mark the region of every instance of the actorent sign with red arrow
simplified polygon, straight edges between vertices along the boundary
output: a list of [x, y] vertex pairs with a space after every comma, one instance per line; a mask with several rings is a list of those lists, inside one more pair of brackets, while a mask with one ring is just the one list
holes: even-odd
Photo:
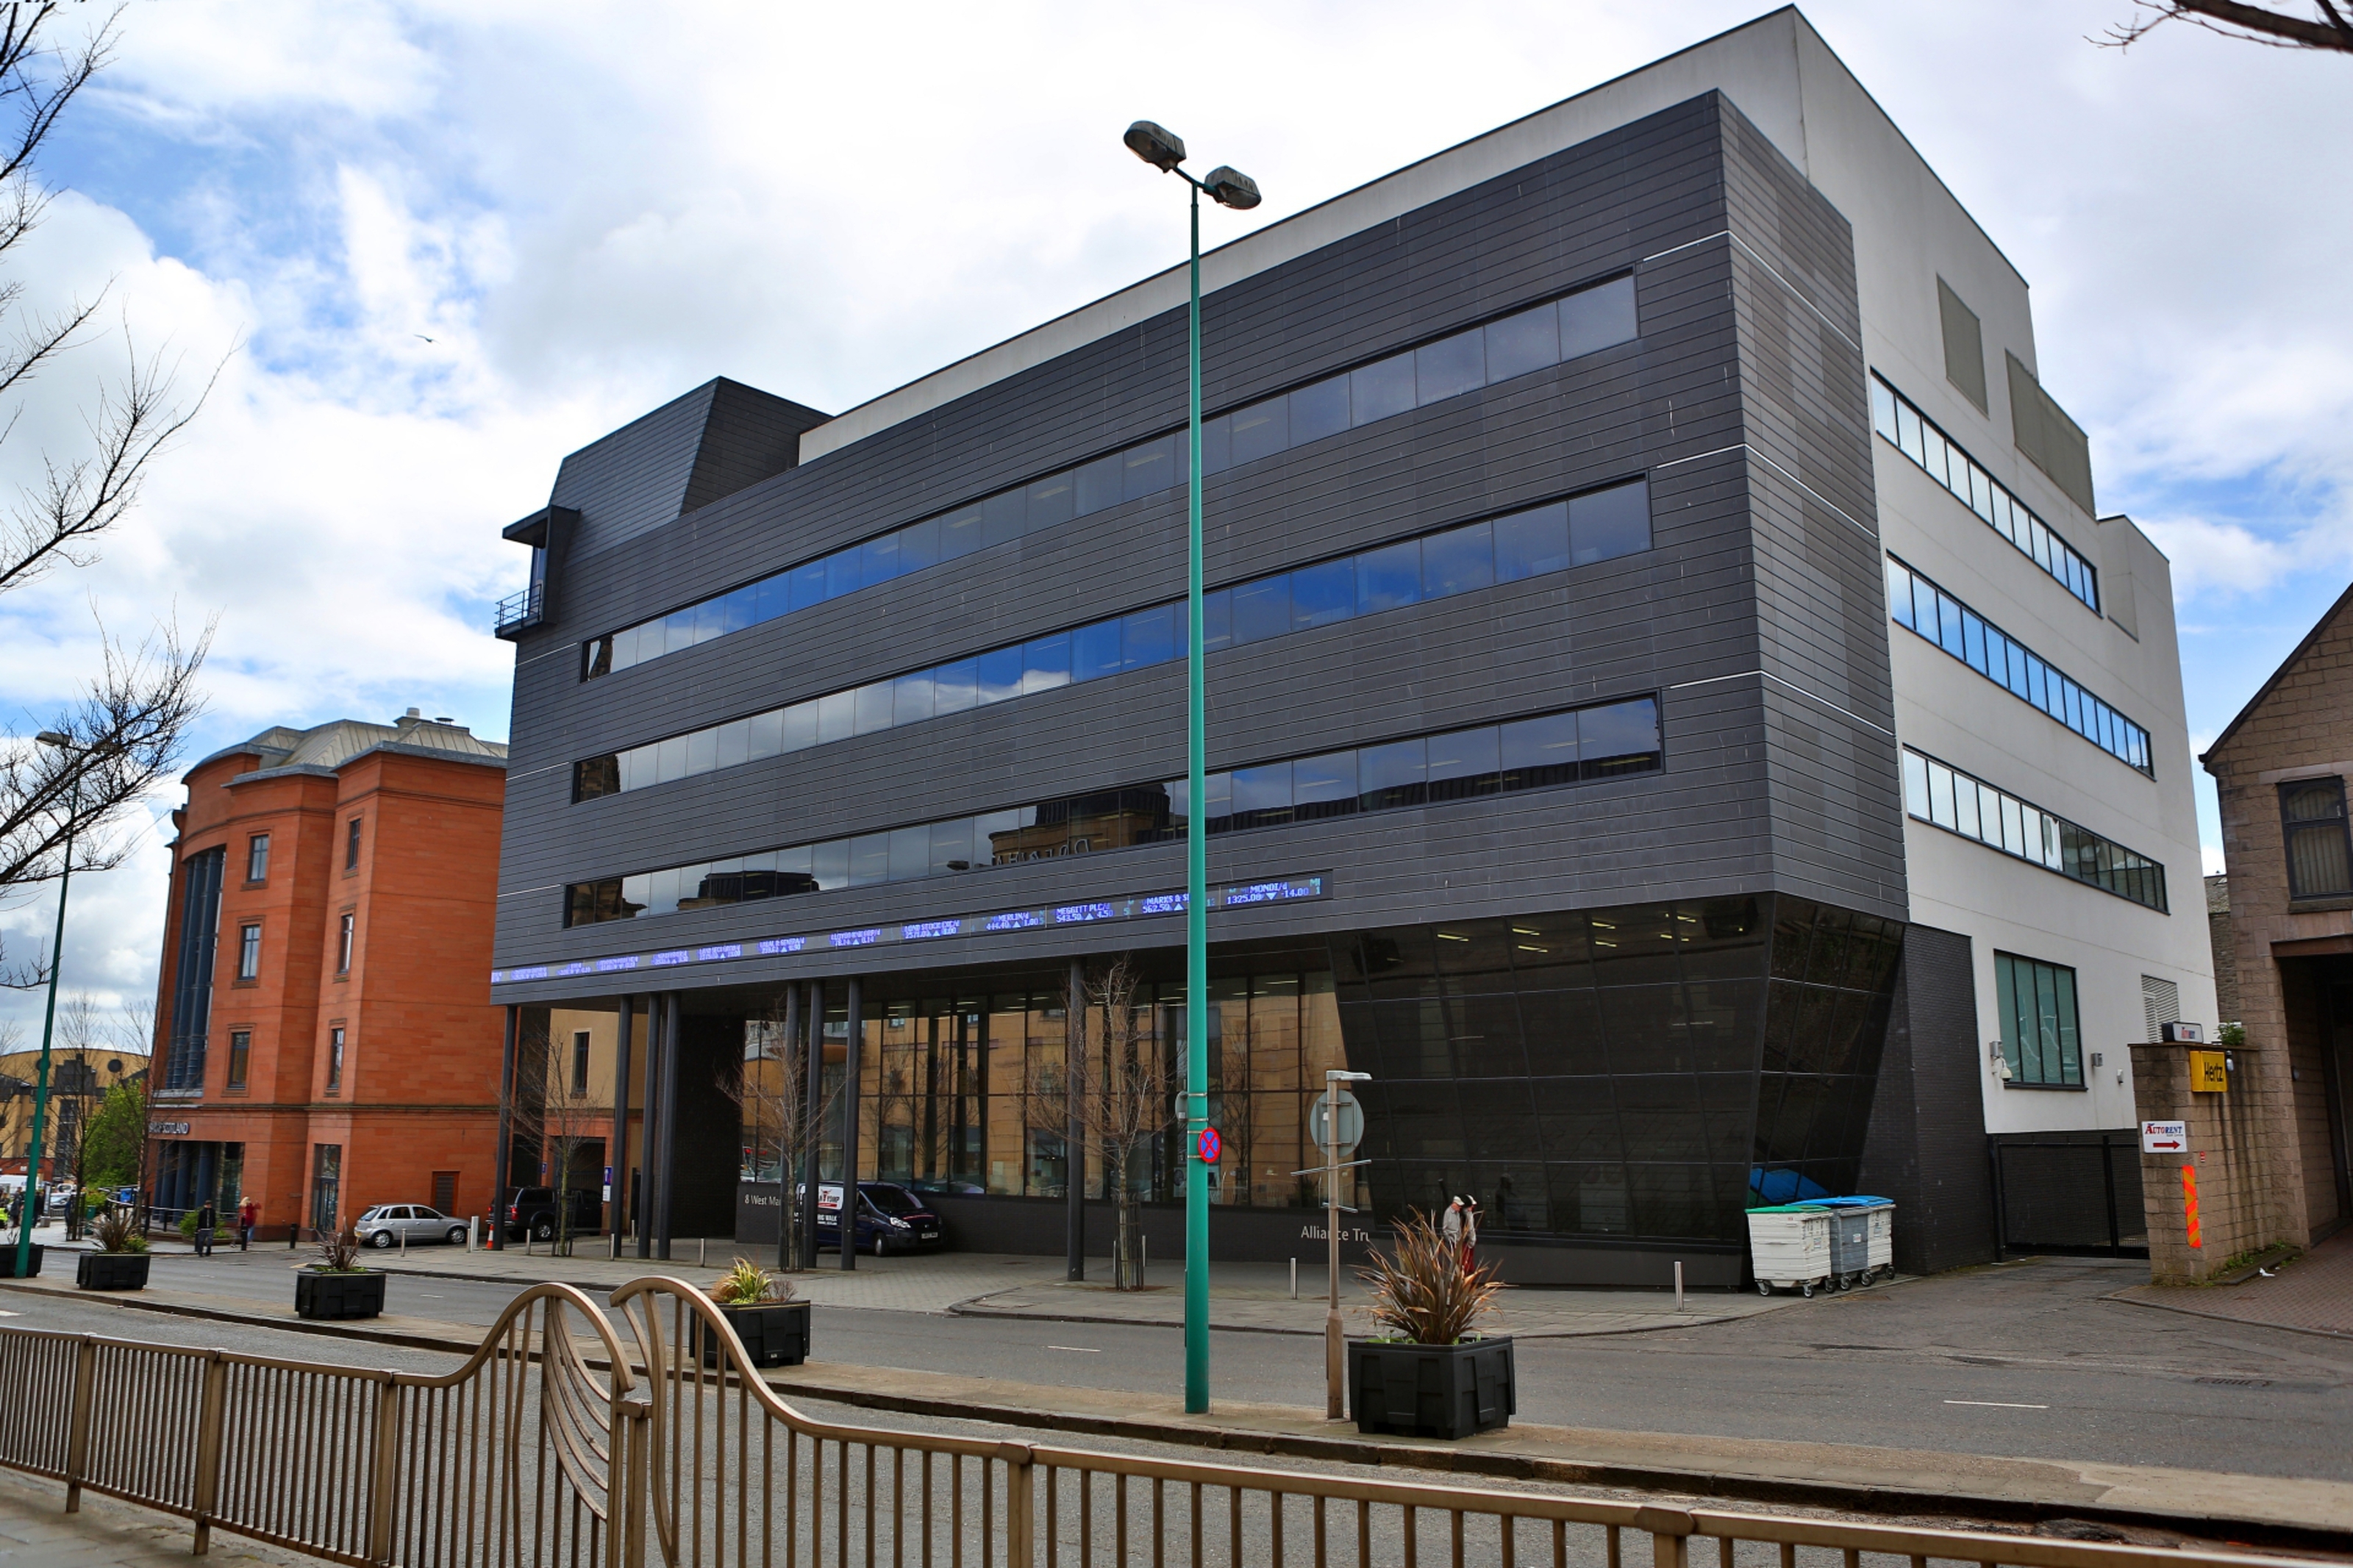
[[2141, 1122], [2141, 1151], [2149, 1153], [2177, 1153], [2186, 1150], [2188, 1143], [2186, 1121], [2153, 1121]]

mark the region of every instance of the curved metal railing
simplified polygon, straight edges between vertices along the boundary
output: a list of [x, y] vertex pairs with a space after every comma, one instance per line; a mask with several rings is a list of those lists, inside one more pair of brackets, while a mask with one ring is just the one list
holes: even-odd
[[0, 1465], [65, 1480], [69, 1512], [89, 1489], [190, 1517], [200, 1553], [216, 1527], [340, 1563], [641, 1568], [645, 1564], [1026, 1568], [1079, 1565], [1486, 1564], [1624, 1568], [1647, 1539], [1651, 1568], [1694, 1568], [1693, 1543], [1714, 1541], [1719, 1568], [1919, 1568], [1933, 1563], [2022, 1568], [2284, 1568], [2287, 1559], [1650, 1504], [1566, 1494], [1555, 1488], [1448, 1487], [1348, 1471], [1305, 1472], [1218, 1459], [1068, 1448], [812, 1415], [765, 1383], [723, 1313], [686, 1282], [655, 1276], [612, 1292], [629, 1344], [593, 1300], [569, 1285], [540, 1284], [518, 1295], [460, 1367], [438, 1375], [352, 1369], [47, 1331], [0, 1327]]

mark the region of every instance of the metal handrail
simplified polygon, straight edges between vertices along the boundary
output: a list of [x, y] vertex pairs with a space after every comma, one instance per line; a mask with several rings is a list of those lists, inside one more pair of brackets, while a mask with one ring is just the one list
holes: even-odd
[[355, 1564], [575, 1563], [620, 1568], [692, 1563], [997, 1565], [1078, 1564], [1432, 1562], [1567, 1564], [1572, 1553], [1624, 1568], [1627, 1531], [1650, 1537], [1651, 1568], [1691, 1568], [1694, 1540], [1716, 1542], [1716, 1568], [1735, 1568], [1736, 1546], [1773, 1549], [1780, 1568], [1856, 1568], [1862, 1553], [1995, 1568], [2284, 1568], [2284, 1558], [1770, 1515], [1165, 1458], [856, 1425], [808, 1415], [764, 1382], [725, 1313], [685, 1281], [649, 1276], [612, 1292], [636, 1354], [589, 1298], [570, 1285], [538, 1284], [512, 1300], [462, 1366], [440, 1375], [362, 1370], [35, 1329], [0, 1328], [0, 1465], [66, 1481], [69, 1513], [88, 1489], [191, 1518], [200, 1554], [216, 1527], [332, 1562]]
[[494, 632], [501, 633], [534, 624], [541, 618], [544, 584], [535, 583], [498, 601], [494, 610]]

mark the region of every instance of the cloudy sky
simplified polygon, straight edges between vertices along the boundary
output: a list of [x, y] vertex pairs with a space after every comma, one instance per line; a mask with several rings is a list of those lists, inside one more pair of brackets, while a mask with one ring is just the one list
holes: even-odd
[[[1239, 234], [1759, 14], [1757, 1], [1195, 5], [1166, 16], [1082, 5], [864, 6], [132, 0], [118, 60], [64, 123], [43, 173], [61, 193], [16, 273], [37, 304], [111, 289], [109, 321], [200, 379], [227, 356], [215, 395], [98, 565], [0, 600], [0, 725], [37, 730], [92, 666], [94, 616], [120, 632], [219, 623], [195, 756], [274, 724], [393, 716], [412, 704], [504, 738], [510, 650], [485, 631], [491, 601], [520, 584], [525, 558], [496, 531], [542, 504], [562, 454], [717, 374], [838, 410], [1166, 265], [1182, 247], [1181, 205], [1116, 140], [1139, 115], [1177, 127], [1206, 162], [1235, 162], [1269, 193], [1257, 214], [1212, 216], [1213, 238]], [[2353, 61], [2256, 47], [2177, 26], [2120, 54], [2086, 41], [2131, 13], [2131, 0], [1979, 0], [1940, 5], [1817, 0], [1809, 16], [2031, 282], [2044, 382], [2090, 432], [2104, 510], [2129, 510], [2172, 557], [2194, 744], [2210, 740], [2353, 575], [2353, 320], [2344, 302]], [[121, 870], [76, 885], [67, 981], [112, 1000], [153, 985], [169, 825], [148, 821]], [[64, 446], [121, 351], [111, 338], [48, 376], [0, 456], [0, 480]], [[52, 909], [47, 895], [0, 909], [10, 947], [35, 946]], [[2202, 789], [2210, 868], [2220, 868], [2210, 789]], [[0, 995], [0, 1021], [29, 1015], [29, 999]]]

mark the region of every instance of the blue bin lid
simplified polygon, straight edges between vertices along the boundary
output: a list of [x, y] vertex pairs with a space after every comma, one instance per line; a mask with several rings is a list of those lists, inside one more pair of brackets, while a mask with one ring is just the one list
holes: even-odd
[[1892, 1200], [1882, 1197], [1861, 1195], [1820, 1198], [1809, 1201], [1816, 1205], [1830, 1207], [1845, 1207], [1894, 1206]]

